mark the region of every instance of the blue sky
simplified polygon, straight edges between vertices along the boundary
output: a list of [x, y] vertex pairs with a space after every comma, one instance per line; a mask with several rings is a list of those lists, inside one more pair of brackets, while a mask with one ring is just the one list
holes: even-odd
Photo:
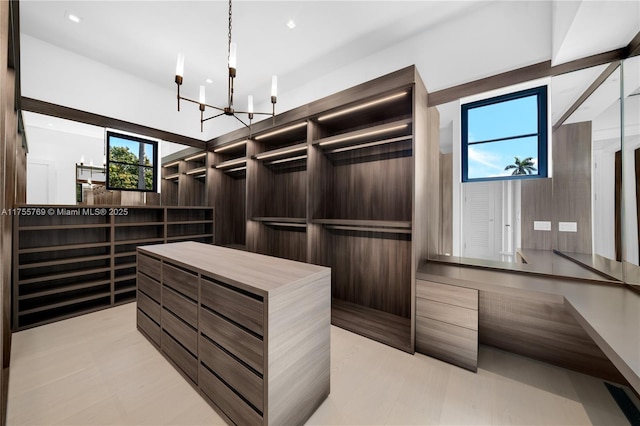
[[[469, 109], [468, 119], [469, 143], [526, 134], [537, 133], [537, 100], [535, 95], [527, 97], [478, 108]], [[512, 171], [504, 171], [506, 166], [513, 163], [516, 156], [522, 159], [529, 157], [533, 157], [533, 161], [537, 166], [537, 137], [530, 137], [470, 145], [468, 146], [468, 179], [511, 175]]]

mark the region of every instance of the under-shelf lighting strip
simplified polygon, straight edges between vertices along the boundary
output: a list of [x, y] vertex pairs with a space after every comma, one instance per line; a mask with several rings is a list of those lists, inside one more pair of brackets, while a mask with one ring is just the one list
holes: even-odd
[[307, 158], [307, 155], [302, 155], [300, 156], [292, 157], [276, 160], [269, 162], [270, 165], [294, 161]]
[[205, 167], [201, 167], [199, 168], [190, 170], [186, 172], [187, 175], [191, 175], [201, 173], [206, 171], [206, 169]]
[[246, 170], [246, 166], [242, 166], [242, 167], [235, 168], [227, 170], [225, 171], [228, 173], [235, 172], [243, 170]]
[[364, 133], [344, 137], [327, 141], [321, 142], [317, 145], [325, 146], [347, 141], [355, 139], [358, 139], [370, 136], [386, 133], [405, 128], [409, 125], [407, 124], [400, 125]]
[[179, 165], [180, 161], [181, 160], [179, 160], [169, 163], [166, 164], [162, 167], [170, 167], [174, 166]]
[[185, 157], [184, 161], [190, 161], [201, 158], [206, 156], [206, 152], [202, 152], [186, 158]]
[[304, 146], [300, 146], [285, 150], [273, 152], [268, 152], [256, 155], [254, 159], [260, 160], [273, 157], [301, 151], [306, 151], [307, 147], [306, 145]]
[[238, 164], [246, 163], [246, 158], [240, 158], [240, 159], [229, 161], [215, 165], [216, 170], [217, 169], [224, 168]]
[[258, 140], [266, 138], [292, 130], [303, 127], [305, 127], [307, 124], [306, 120], [305, 122], [302, 122], [289, 126], [270, 132], [256, 136], [255, 137], [256, 140]]
[[387, 102], [401, 97], [407, 94], [407, 90], [402, 92], [387, 96], [383, 98], [372, 101], [349, 108], [345, 109], [318, 117], [317, 121], [327, 120], [339, 116], [370, 107], [378, 104]]
[[244, 140], [240, 141], [226, 145], [220, 147], [213, 150], [215, 151], [212, 152], [217, 153], [222, 152], [239, 146], [244, 145], [246, 144], [248, 140]]

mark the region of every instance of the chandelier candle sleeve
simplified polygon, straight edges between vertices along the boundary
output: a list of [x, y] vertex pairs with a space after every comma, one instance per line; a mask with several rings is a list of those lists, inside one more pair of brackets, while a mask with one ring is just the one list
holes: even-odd
[[228, 65], [230, 69], [236, 69], [237, 67], [237, 48], [236, 43], [231, 43], [229, 48], [229, 52]]

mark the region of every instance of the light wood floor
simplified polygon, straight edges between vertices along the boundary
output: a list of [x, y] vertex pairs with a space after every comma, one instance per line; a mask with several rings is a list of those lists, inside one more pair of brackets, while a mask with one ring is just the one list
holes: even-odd
[[[331, 395], [308, 422], [313, 425], [441, 424], [452, 425], [497, 424], [544, 425], [629, 424], [600, 380], [487, 347], [480, 348], [480, 369], [475, 374], [422, 355], [410, 355], [334, 327], [331, 336]], [[135, 328], [135, 303], [126, 305], [13, 334], [7, 420], [9, 425], [199, 425], [225, 424], [217, 415]]]

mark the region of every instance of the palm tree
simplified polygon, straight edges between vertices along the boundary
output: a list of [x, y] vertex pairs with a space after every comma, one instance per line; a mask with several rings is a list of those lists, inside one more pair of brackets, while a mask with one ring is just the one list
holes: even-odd
[[528, 157], [522, 160], [521, 161], [518, 157], [514, 157], [514, 164], [511, 164], [505, 167], [505, 171], [513, 169], [512, 175], [521, 175], [532, 174], [537, 171], [532, 160], [532, 157]]

